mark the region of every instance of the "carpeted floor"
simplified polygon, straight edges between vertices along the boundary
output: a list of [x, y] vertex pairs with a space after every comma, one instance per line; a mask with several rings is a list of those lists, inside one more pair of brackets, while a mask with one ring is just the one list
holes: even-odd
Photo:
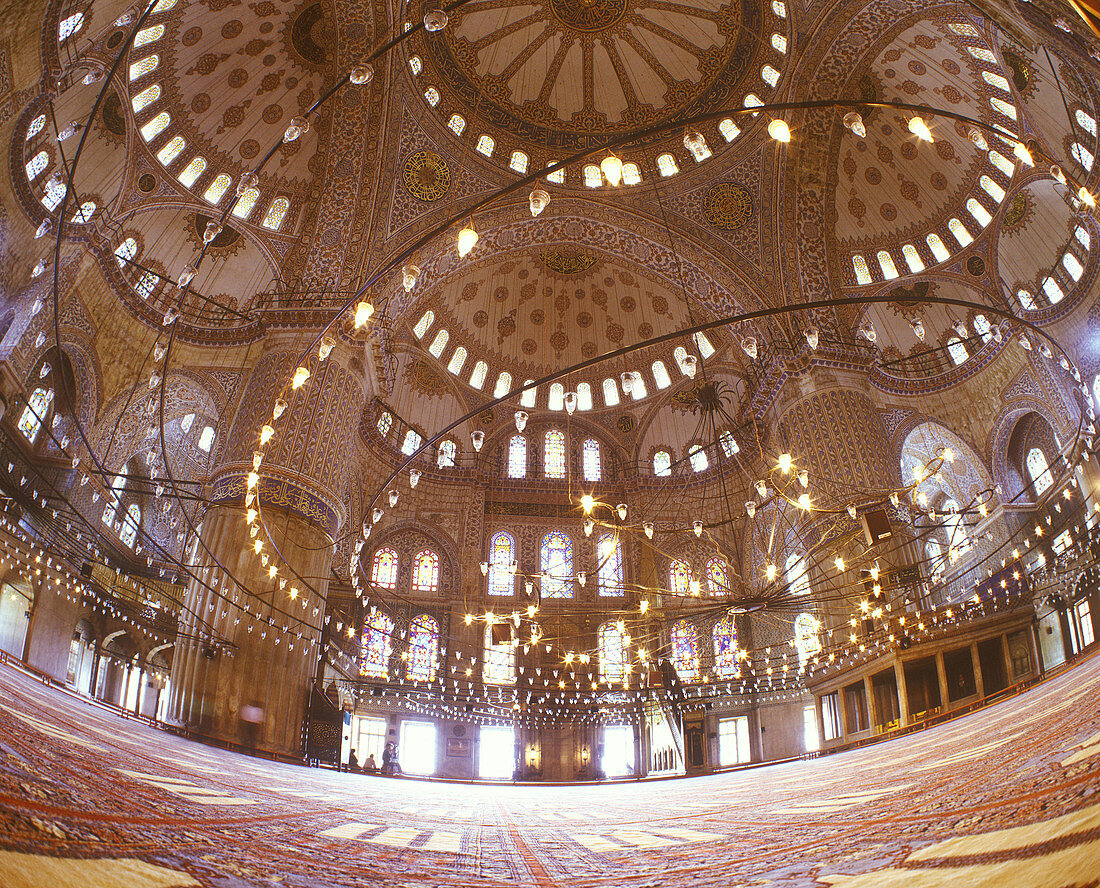
[[330, 772], [265, 762], [203, 747], [113, 716], [55, 691], [3, 665], [0, 674], [0, 888], [207, 886], [525, 885], [540, 886], [835, 886], [865, 888], [984, 885], [1020, 888], [1086, 888], [1100, 881], [1100, 656], [1008, 702], [930, 730], [858, 751], [718, 776], [657, 783], [569, 787], [448, 785]]

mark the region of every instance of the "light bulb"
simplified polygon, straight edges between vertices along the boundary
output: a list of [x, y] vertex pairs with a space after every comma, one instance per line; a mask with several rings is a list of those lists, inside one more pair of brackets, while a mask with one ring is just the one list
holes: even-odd
[[331, 353], [335, 345], [335, 339], [330, 336], [325, 336], [318, 345], [318, 361], [324, 362]]
[[969, 130], [968, 135], [969, 140], [977, 147], [983, 151], [988, 150], [988, 144], [984, 136], [979, 130], [973, 128]]
[[369, 82], [373, 77], [374, 71], [372, 66], [368, 63], [363, 63], [352, 68], [349, 74], [349, 79], [352, 84], [357, 85], [363, 85]]
[[843, 124], [847, 129], [860, 138], [866, 138], [866, 129], [861, 115], [855, 111], [851, 111], [843, 116]]
[[480, 562], [480, 568], [483, 575], [487, 575], [489, 567], [488, 563], [484, 561]]
[[752, 359], [755, 360], [758, 353], [757, 341], [754, 336], [749, 336], [742, 339], [741, 345], [746, 354]]
[[288, 403], [285, 399], [280, 398], [275, 401], [272, 414], [273, 416], [273, 421], [277, 421], [285, 411], [287, 409]]
[[877, 335], [873, 325], [868, 322], [860, 327], [860, 332], [867, 340], [873, 344], [877, 341]]
[[595, 504], [595, 498], [591, 495], [587, 494], [582, 496], [580, 502], [585, 514], [591, 514]]
[[1064, 186], [1068, 185], [1066, 178], [1060, 167], [1056, 165], [1052, 165], [1050, 169], [1050, 176]]
[[846, 507], [848, 513], [851, 519], [855, 520], [857, 516], [857, 510], [855, 504], [848, 504]]
[[845, 566], [842, 558], [838, 554], [834, 560], [834, 565], [838, 571], [843, 571]]
[[696, 375], [698, 362], [695, 355], [690, 354], [685, 356], [682, 362], [682, 366], [685, 373], [689, 379], [694, 379]]
[[797, 503], [798, 507], [806, 511], [811, 510], [811, 502], [808, 493], [802, 493], [798, 498]]
[[622, 182], [622, 161], [613, 153], [605, 157], [600, 163], [600, 168], [607, 181], [611, 186], [616, 187]]
[[254, 471], [248, 473], [246, 480], [247, 488], [250, 490], [257, 487], [259, 479], [258, 474]]
[[256, 472], [260, 467], [264, 457], [264, 453], [258, 450], [253, 452], [253, 468]]
[[652, 539], [654, 534], [654, 526], [653, 522], [649, 521], [645, 521], [643, 524], [643, 529], [647, 538]]
[[308, 132], [310, 126], [308, 118], [301, 116], [297, 116], [292, 118], [284, 133], [283, 142], [288, 143], [295, 141]]
[[365, 301], [360, 301], [356, 308], [354, 316], [354, 326], [358, 329], [363, 327], [367, 324], [374, 312], [373, 304]]
[[1096, 208], [1096, 202], [1094, 197], [1085, 186], [1081, 186], [1077, 194], [1079, 199], [1090, 208]]
[[624, 394], [630, 394], [633, 388], [634, 377], [632, 372], [625, 371], [620, 374], [620, 381]]
[[755, 486], [759, 497], [762, 499], [766, 498], [767, 494], [767, 488], [765, 480], [758, 480]]
[[307, 368], [299, 366], [296, 370], [292, 379], [291, 384], [292, 389], [297, 390], [310, 378], [310, 372]]
[[550, 201], [550, 196], [544, 189], [533, 189], [529, 196], [529, 206], [532, 217], [538, 217], [548, 205]]
[[1024, 143], [1018, 141], [1013, 148], [1013, 155], [1024, 164], [1029, 167], [1034, 166], [1034, 162], [1030, 152]]
[[1029, 351], [1033, 348], [1027, 336], [1021, 335], [1018, 340], [1020, 345], [1024, 350]]
[[793, 464], [793, 459], [790, 453], [783, 453], [779, 455], [778, 464], [778, 468], [785, 474], [790, 472]]
[[627, 516], [628, 510], [627, 504], [621, 503], [616, 506], [616, 511], [620, 520], [625, 521]]
[[594, 522], [591, 518], [587, 518], [584, 523], [584, 532], [586, 536], [590, 536], [594, 528]]
[[479, 239], [477, 232], [467, 225], [459, 232], [457, 240], [457, 249], [460, 257], [464, 258], [471, 252], [476, 245]]
[[402, 278], [404, 290], [409, 293], [415, 287], [421, 272], [420, 266], [410, 263], [403, 266], [402, 271]]
[[447, 26], [449, 19], [447, 15], [444, 11], [438, 9], [428, 11], [424, 16], [423, 21], [425, 29], [430, 32], [437, 32], [443, 30]]
[[384, 510], [380, 507], [375, 507], [372, 512], [372, 521], [375, 525], [380, 521], [384, 514]]
[[185, 267], [179, 276], [178, 281], [178, 285], [180, 289], [185, 289], [192, 281], [197, 273], [197, 269], [193, 263]]
[[778, 142], [785, 143], [789, 143], [791, 138], [790, 130], [786, 122], [781, 119], [773, 119], [768, 126], [768, 133], [771, 138]]
[[251, 188], [255, 188], [258, 184], [258, 175], [254, 172], [249, 172], [242, 175], [236, 187], [236, 195], [241, 196], [246, 191]]
[[810, 326], [804, 333], [807, 343], [811, 349], [817, 349], [819, 344], [819, 339], [820, 337], [819, 330], [815, 327]]
[[703, 530], [703, 522], [700, 520], [695, 520], [692, 525], [694, 534], [697, 538], [701, 537]]
[[776, 576], [776, 566], [769, 563], [766, 567], [766, 572], [765, 570], [766, 577], [769, 582], [774, 580]]
[[476, 452], [480, 452], [484, 442], [484, 432], [480, 430], [475, 430], [471, 432], [471, 438], [473, 446]]
[[897, 492], [892, 492], [889, 498], [892, 505], [898, 509], [900, 501]]
[[573, 415], [577, 407], [578, 401], [578, 395], [574, 392], [567, 392], [564, 396], [564, 405], [568, 415]]
[[915, 116], [909, 120], [908, 127], [909, 131], [919, 139], [930, 143], [934, 142], [933, 135], [921, 117]]
[[392, 508], [396, 506], [399, 499], [399, 494], [398, 489], [394, 488], [389, 491], [388, 495], [388, 499], [390, 507]]
[[685, 135], [683, 141], [684, 146], [694, 157], [697, 163], [706, 159], [711, 155], [704, 137], [698, 132], [690, 129]]
[[174, 308], [169, 308], [166, 312], [163, 318], [163, 326], [169, 326], [175, 322], [178, 318], [178, 311]]
[[517, 431], [522, 432], [526, 426], [529, 416], [527, 412], [521, 410], [514, 413], [514, 420]]
[[410, 471], [410, 488], [416, 488], [422, 473], [419, 469], [413, 468]]
[[808, 473], [805, 469], [798, 472], [798, 480], [800, 484], [803, 488], [807, 488], [809, 479]]
[[745, 503], [746, 515], [751, 519], [755, 517], [756, 511], [756, 501], [748, 501]]

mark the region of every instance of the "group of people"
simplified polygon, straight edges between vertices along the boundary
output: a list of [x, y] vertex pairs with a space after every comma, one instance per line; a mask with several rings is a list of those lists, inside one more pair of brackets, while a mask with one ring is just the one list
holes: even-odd
[[[384, 775], [401, 774], [401, 769], [398, 760], [398, 749], [396, 743], [389, 742], [385, 745], [382, 755], [383, 762], [380, 772]], [[379, 773], [379, 769], [375, 760], [373, 752], [369, 754], [365, 762], [360, 765], [356, 753], [356, 749], [351, 749], [347, 766], [348, 771], [360, 771], [364, 773]]]

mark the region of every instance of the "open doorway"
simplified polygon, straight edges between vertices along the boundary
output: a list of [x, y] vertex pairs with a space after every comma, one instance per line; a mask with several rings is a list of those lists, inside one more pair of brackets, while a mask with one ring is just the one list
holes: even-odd
[[633, 729], [629, 726], [608, 726], [603, 729], [603, 751], [601, 759], [601, 767], [606, 777], [614, 777], [631, 776], [635, 774], [634, 735]]
[[437, 730], [435, 725], [429, 722], [407, 721], [402, 724], [398, 761], [404, 773], [425, 776], [429, 776], [435, 773], [437, 765]]
[[515, 728], [505, 726], [483, 727], [479, 730], [478, 751], [478, 776], [483, 779], [511, 779], [515, 770]]

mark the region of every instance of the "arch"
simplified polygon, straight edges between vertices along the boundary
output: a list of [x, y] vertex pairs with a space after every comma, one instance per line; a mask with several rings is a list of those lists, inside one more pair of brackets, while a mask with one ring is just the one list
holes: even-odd
[[425, 549], [416, 555], [413, 562], [412, 581], [412, 591], [423, 593], [434, 593], [438, 591], [439, 585], [439, 559], [435, 552]]
[[675, 559], [669, 565], [669, 589], [672, 594], [678, 596], [687, 596], [689, 592], [692, 575], [690, 564], [686, 561], [681, 559]]
[[612, 597], [624, 595], [622, 544], [615, 533], [608, 533], [601, 536], [597, 543], [597, 567], [599, 595], [603, 597]]
[[698, 680], [700, 667], [697, 631], [695, 625], [685, 618], [674, 624], [670, 632], [671, 644], [671, 662], [681, 681], [686, 682], [694, 682]]
[[[1056, 475], [1060, 462], [1060, 447], [1053, 417], [1045, 405], [1029, 399], [1029, 403], [1007, 408], [998, 417], [991, 435], [993, 478], [1003, 489], [1002, 502], [1020, 501], [1022, 495], [1028, 501], [1035, 496], [1032, 480], [1026, 469], [1027, 452], [1038, 442], [1049, 466], [1053, 466]], [[1030, 493], [1024, 492], [1029, 487]]]
[[435, 619], [426, 614], [422, 614], [412, 621], [409, 627], [406, 672], [406, 677], [414, 680], [430, 682], [435, 680], [438, 661], [439, 626]]
[[573, 594], [573, 546], [570, 537], [560, 531], [552, 531], [543, 537], [540, 546], [540, 570], [543, 575], [542, 586], [542, 594], [544, 598], [571, 598]]
[[489, 550], [488, 595], [505, 596], [512, 595], [514, 590], [514, 577], [511, 568], [516, 559], [516, 545], [514, 537], [506, 532], [500, 531], [491, 536]]
[[715, 677], [723, 679], [731, 679], [737, 677], [739, 671], [737, 666], [738, 640], [734, 616], [728, 614], [714, 624], [712, 635], [714, 651], [714, 665]]
[[625, 631], [622, 623], [609, 621], [600, 626], [598, 632], [598, 660], [600, 680], [607, 683], [624, 681], [627, 674], [626, 670], [628, 655]]
[[510, 631], [511, 627], [504, 623], [506, 630], [506, 637], [494, 644], [493, 636], [494, 622], [490, 621], [486, 627], [484, 637], [483, 654], [484, 668], [483, 673], [485, 684], [510, 685], [515, 683], [515, 648]]
[[392, 639], [394, 628], [394, 621], [381, 610], [375, 610], [368, 620], [363, 635], [360, 662], [360, 675], [377, 678], [387, 678], [389, 674], [389, 662], [392, 652]]
[[372, 560], [371, 577], [371, 584], [376, 587], [390, 589], [395, 589], [397, 585], [399, 562], [398, 554], [393, 548], [385, 547], [376, 551]]

